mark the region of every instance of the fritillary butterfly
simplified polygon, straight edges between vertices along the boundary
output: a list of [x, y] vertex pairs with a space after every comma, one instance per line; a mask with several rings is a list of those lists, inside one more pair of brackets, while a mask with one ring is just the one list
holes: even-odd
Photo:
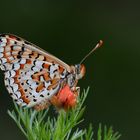
[[[70, 66], [54, 56], [31, 43], [17, 36], [10, 34], [0, 34], [0, 68], [4, 73], [4, 77], [5, 85], [11, 97], [13, 98], [15, 102], [21, 106], [33, 107], [39, 110], [46, 108], [51, 104], [57, 107], [60, 107], [66, 109], [70, 108], [76, 105], [77, 97], [79, 90], [76, 86], [79, 79], [83, 77], [85, 73], [85, 67], [82, 63], [72, 66]], [[93, 51], [98, 47], [102, 46], [102, 40], [96, 46]]]

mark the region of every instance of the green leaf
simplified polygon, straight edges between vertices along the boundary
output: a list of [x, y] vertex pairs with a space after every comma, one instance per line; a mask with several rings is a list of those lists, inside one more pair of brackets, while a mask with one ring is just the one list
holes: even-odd
[[[86, 99], [89, 92], [89, 86], [86, 91], [85, 89], [82, 94], [78, 97], [78, 103], [76, 107], [66, 112], [64, 110], [60, 110], [57, 115], [56, 115], [52, 117], [49, 115], [49, 110], [40, 111], [38, 112], [32, 109], [28, 108], [23, 108], [19, 106], [15, 103], [14, 104], [15, 109], [12, 111], [8, 111], [9, 116], [12, 118], [21, 131], [25, 136], [28, 140], [93, 140], [94, 133], [93, 129], [92, 124], [90, 124], [88, 129], [81, 129], [77, 126], [84, 121], [82, 118], [83, 114], [85, 110], [84, 104], [85, 100]], [[120, 134], [118, 132], [114, 132], [111, 126], [108, 130], [106, 126], [105, 126], [103, 130], [101, 125], [100, 123], [99, 128], [97, 134], [97, 140], [117, 140], [120, 138]]]

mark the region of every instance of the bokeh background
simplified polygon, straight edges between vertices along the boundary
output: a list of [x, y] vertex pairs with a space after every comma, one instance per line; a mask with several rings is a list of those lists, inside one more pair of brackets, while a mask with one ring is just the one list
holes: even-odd
[[[86, 69], [86, 76], [78, 82], [82, 89], [86, 88], [90, 85], [90, 91], [86, 103], [85, 122], [83, 123], [86, 127], [88, 123], [92, 122], [96, 131], [100, 122], [108, 126], [112, 125], [115, 131], [119, 131], [122, 135], [121, 140], [136, 140], [140, 139], [139, 133], [140, 125], [140, 66], [139, 62], [140, 58], [140, 7], [139, 9], [140, 2], [135, 0], [131, 1], [123, 0], [124, 1], [98, 0], [58, 0], [0, 0], [0, 33], [12, 33], [22, 37], [30, 41], [58, 57], [68, 64], [74, 64], [79, 62], [93, 47], [101, 38], [104, 42], [103, 47], [99, 49], [85, 61]], [[7, 110], [13, 108], [11, 99], [8, 94], [4, 85], [2, 71], [0, 74], [0, 140], [25, 140], [25, 138], [11, 119], [7, 114]]]

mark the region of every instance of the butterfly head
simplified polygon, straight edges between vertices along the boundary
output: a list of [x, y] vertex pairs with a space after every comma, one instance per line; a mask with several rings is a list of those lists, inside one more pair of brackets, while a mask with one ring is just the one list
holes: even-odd
[[75, 64], [77, 65], [73, 65], [69, 68], [71, 68], [71, 72], [70, 73], [67, 77], [67, 82], [70, 87], [72, 87], [76, 84], [74, 83], [77, 83], [78, 80], [82, 78], [85, 74], [85, 66], [82, 64]]
[[76, 78], [77, 80], [82, 78], [85, 74], [86, 70], [85, 66], [82, 64], [76, 64], [75, 67], [75, 72]]

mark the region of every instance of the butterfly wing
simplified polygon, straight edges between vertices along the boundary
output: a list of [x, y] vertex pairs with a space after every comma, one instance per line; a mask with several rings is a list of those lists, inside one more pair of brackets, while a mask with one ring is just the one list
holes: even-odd
[[58, 92], [61, 84], [61, 81], [70, 70], [70, 67], [54, 56], [50, 54], [39, 48], [33, 44], [25, 40], [14, 35], [6, 34], [2, 34], [4, 35], [0, 35], [0, 68], [4, 71], [5, 79], [5, 84], [8, 91], [11, 96], [16, 102], [22, 106], [26, 105], [30, 107], [35, 105], [45, 100], [49, 100], [51, 96], [52, 96]]

